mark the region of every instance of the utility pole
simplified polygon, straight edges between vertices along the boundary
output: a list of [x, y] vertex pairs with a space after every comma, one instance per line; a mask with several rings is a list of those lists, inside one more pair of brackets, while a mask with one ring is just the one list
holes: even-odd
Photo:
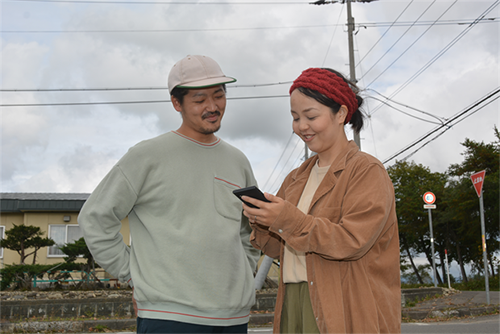
[[[357, 2], [367, 2], [378, 1], [376, 0], [335, 0], [329, 1], [323, 0], [319, 0], [311, 3], [310, 4], [316, 5], [323, 5], [337, 3], [346, 3], [347, 7], [347, 16], [348, 38], [349, 58], [350, 82], [357, 83], [355, 71], [354, 48], [353, 38], [354, 26], [355, 25], [354, 20], [352, 16], [351, 3], [352, 1]], [[354, 141], [358, 146], [361, 151], [360, 134], [354, 130]]]
[[[351, 0], [346, 0], [347, 6], [347, 17], [348, 35], [349, 57], [350, 79], [351, 82], [356, 83], [357, 81], [355, 73], [355, 66], [354, 51], [353, 40], [354, 22], [354, 18], [352, 17], [351, 4]], [[360, 133], [354, 130], [354, 141], [358, 146], [361, 151]]]

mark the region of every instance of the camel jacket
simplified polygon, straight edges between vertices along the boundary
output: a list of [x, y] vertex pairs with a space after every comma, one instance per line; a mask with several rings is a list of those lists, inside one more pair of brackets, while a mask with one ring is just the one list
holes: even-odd
[[[308, 282], [312, 307], [320, 333], [401, 333], [401, 299], [398, 227], [395, 209], [395, 199], [393, 185], [383, 165], [375, 158], [360, 151], [354, 142], [350, 141], [348, 145], [332, 164], [312, 199], [307, 215], [296, 207], [308, 179], [311, 170], [319, 157], [313, 156], [286, 177], [277, 195], [285, 200], [285, 207], [269, 228], [252, 223], [251, 243], [270, 257], [283, 259], [285, 241], [295, 250], [305, 252]], [[274, 333], [280, 333], [281, 314], [286, 287], [281, 277], [275, 310]], [[281, 270], [287, 264], [281, 262]]]

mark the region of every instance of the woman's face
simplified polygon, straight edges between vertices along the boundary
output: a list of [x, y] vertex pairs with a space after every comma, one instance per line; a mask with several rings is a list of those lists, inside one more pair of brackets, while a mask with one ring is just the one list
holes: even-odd
[[290, 98], [291, 104], [291, 112], [293, 119], [293, 130], [307, 145], [310, 150], [319, 154], [325, 153], [335, 150], [336, 146], [342, 138], [345, 138], [344, 127], [344, 120], [347, 114], [345, 106], [342, 106], [338, 113], [334, 115], [331, 109], [312, 98], [305, 95], [296, 88], [292, 93]]

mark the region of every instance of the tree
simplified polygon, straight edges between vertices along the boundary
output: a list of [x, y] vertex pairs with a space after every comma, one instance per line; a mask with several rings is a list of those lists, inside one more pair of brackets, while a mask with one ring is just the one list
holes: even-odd
[[99, 280], [93, 271], [95, 264], [93, 256], [87, 246], [84, 238], [83, 237], [71, 243], [69, 243], [64, 246], [60, 247], [61, 251], [67, 255], [65, 259], [66, 263], [71, 263], [75, 262], [78, 257], [82, 257], [86, 259], [86, 263], [81, 266], [82, 276], [82, 283], [88, 280], [89, 276], [93, 276], [99, 283]]
[[465, 148], [464, 160], [461, 164], [454, 164], [449, 167], [448, 174], [455, 179], [450, 185], [453, 189], [449, 192], [454, 194], [447, 215], [457, 223], [454, 231], [465, 261], [470, 261], [479, 272], [484, 268], [482, 252], [480, 223], [479, 202], [470, 178], [473, 173], [484, 170], [486, 174], [483, 185], [483, 196], [487, 251], [488, 260], [493, 277], [495, 273], [495, 267], [493, 263], [494, 253], [499, 250], [499, 243], [500, 231], [498, 227], [500, 209], [499, 204], [499, 177], [500, 133], [495, 125], [494, 131], [497, 141], [487, 144], [466, 139], [462, 144]]
[[428, 168], [413, 162], [401, 161], [397, 161], [396, 164], [388, 168], [388, 173], [393, 183], [395, 192], [396, 202], [396, 211], [398, 219], [401, 252], [403, 257], [407, 258], [418, 281], [422, 284], [424, 283], [419, 270], [412, 259], [414, 255], [422, 252], [426, 254], [428, 259], [431, 260], [430, 236], [428, 215], [423, 206], [422, 196], [427, 191], [431, 191], [439, 198], [442, 196], [446, 179], [446, 175], [439, 173], [432, 173]]
[[[36, 254], [39, 249], [43, 247], [49, 247], [55, 244], [54, 240], [47, 238], [42, 238], [44, 232], [41, 231], [40, 227], [24, 225], [17, 225], [13, 224], [13, 227], [9, 230], [5, 232], [6, 238], [0, 241], [0, 246], [8, 249], [15, 250], [20, 256], [20, 263], [21, 265], [25, 264], [25, 260], [28, 256], [33, 255], [33, 266], [36, 262]], [[26, 254], [26, 249], [35, 248], [32, 252]]]

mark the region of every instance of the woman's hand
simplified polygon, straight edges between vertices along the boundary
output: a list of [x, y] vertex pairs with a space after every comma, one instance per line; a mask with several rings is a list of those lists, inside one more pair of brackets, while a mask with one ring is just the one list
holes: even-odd
[[284, 200], [268, 193], [264, 193], [265, 197], [271, 202], [265, 202], [246, 196], [242, 196], [242, 199], [247, 202], [258, 207], [256, 208], [249, 207], [243, 202], [244, 215], [250, 219], [248, 220], [252, 223], [268, 227], [272, 225], [285, 206]]

